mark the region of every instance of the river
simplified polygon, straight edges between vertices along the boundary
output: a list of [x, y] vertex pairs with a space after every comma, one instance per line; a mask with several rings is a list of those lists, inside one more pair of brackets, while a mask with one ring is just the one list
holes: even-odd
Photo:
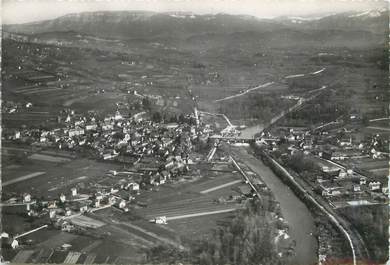
[[243, 138], [247, 139], [249, 138], [253, 138], [256, 133], [258, 133], [264, 129], [264, 126], [262, 125], [254, 125], [256, 126], [251, 126], [244, 129], [240, 131], [241, 133], [239, 137], [237, 138]]
[[[231, 149], [237, 156], [239, 158], [257, 174], [258, 174], [274, 194], [275, 198], [280, 204], [282, 213], [289, 226], [289, 234], [296, 242], [296, 256], [292, 264], [302, 264], [306, 265], [313, 264], [318, 264], [318, 255], [317, 257], [318, 244], [316, 238], [312, 234], [315, 230], [314, 218], [309, 210], [303, 202], [295, 195], [293, 191], [276, 176], [271, 169], [264, 164], [261, 160], [256, 158], [249, 152], [249, 148], [235, 147]], [[260, 132], [262, 126], [258, 125], [243, 130], [241, 135], [245, 133], [243, 137], [251, 138], [256, 133]]]

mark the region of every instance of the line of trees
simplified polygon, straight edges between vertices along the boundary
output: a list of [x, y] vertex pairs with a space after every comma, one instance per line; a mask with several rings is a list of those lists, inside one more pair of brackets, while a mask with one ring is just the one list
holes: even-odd
[[276, 226], [267, 218], [266, 213], [269, 209], [269, 205], [264, 205], [258, 200], [249, 200], [243, 210], [238, 211], [232, 219], [222, 224], [214, 231], [210, 237], [201, 239], [191, 242], [191, 246], [189, 251], [181, 251], [173, 247], [161, 245], [151, 249], [148, 253], [147, 262], [164, 263], [173, 264], [179, 262], [192, 264], [207, 265], [233, 264], [246, 265], [260, 264], [269, 265], [275, 264], [277, 265], [286, 264], [288, 257], [282, 258], [277, 255], [277, 247], [274, 243], [274, 237]]
[[226, 225], [218, 227], [210, 239], [200, 241], [194, 246], [192, 256], [197, 257], [196, 264], [206, 265], [223, 264], [238, 264], [242, 265], [263, 264], [283, 264], [283, 260], [277, 257], [277, 252], [276, 247], [273, 243], [273, 233], [274, 229], [265, 216], [265, 210], [258, 200], [252, 200], [247, 202], [247, 207], [236, 215], [231, 222]]

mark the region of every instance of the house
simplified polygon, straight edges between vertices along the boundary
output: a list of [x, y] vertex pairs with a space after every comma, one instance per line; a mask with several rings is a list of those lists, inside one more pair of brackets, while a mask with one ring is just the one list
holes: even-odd
[[331, 160], [343, 160], [349, 157], [348, 156], [346, 153], [342, 152], [333, 152], [332, 155]]
[[68, 132], [68, 136], [71, 137], [75, 136], [84, 135], [85, 133], [84, 129], [80, 128], [76, 129], [70, 129]]
[[72, 189], [71, 187], [71, 192], [72, 196], [77, 196], [77, 188], [73, 187]]
[[352, 146], [352, 139], [350, 138], [344, 138], [339, 141], [339, 145], [342, 147], [347, 147]]
[[123, 117], [118, 110], [117, 112], [116, 110], [116, 113], [114, 117], [114, 120], [122, 120], [123, 118]]
[[62, 203], [64, 203], [66, 201], [66, 197], [63, 193], [59, 196], [61, 197], [59, 198]]
[[108, 204], [112, 205], [115, 204], [116, 200], [117, 199], [113, 196], [109, 196], [111, 197], [108, 197]]
[[84, 201], [82, 201], [77, 204], [79, 212], [84, 213], [88, 211], [88, 203]]
[[164, 170], [160, 173], [165, 180], [165, 181], [169, 179], [170, 179], [171, 175], [171, 173], [167, 172], [169, 171]]
[[85, 129], [86, 131], [95, 130], [97, 129], [97, 125], [95, 124], [89, 124], [85, 126]]
[[99, 193], [96, 193], [95, 195], [95, 199], [99, 201], [103, 200], [103, 194]]
[[19, 246], [19, 242], [15, 239], [14, 238], [11, 244], [11, 248], [13, 249], [15, 249]]
[[48, 204], [47, 208], [51, 209], [56, 208], [57, 208], [56, 201], [49, 201]]
[[156, 217], [155, 219], [155, 223], [158, 224], [167, 224], [167, 220], [166, 216], [159, 216], [161, 217]]
[[110, 192], [112, 194], [118, 193], [119, 192], [119, 188], [114, 186], [115, 187], [111, 187]]
[[[63, 222], [61, 225], [61, 230], [63, 231], [70, 232], [74, 230], [75, 229], [74, 225], [71, 224], [67, 222]], [[67, 246], [69, 244], [65, 244], [62, 246], [64, 249], [71, 248]]]
[[83, 120], [78, 120], [80, 121], [75, 121], [74, 125], [76, 126], [80, 126], [84, 124], [85, 121]]
[[70, 208], [66, 208], [65, 211], [65, 216], [71, 216], [72, 214], [72, 212]]
[[124, 209], [126, 206], [126, 201], [124, 200], [119, 200], [119, 201], [115, 203], [115, 206], [119, 208], [120, 209]]
[[340, 189], [342, 188], [331, 188], [327, 189], [326, 188], [323, 192], [322, 190], [322, 196], [337, 196], [341, 195], [341, 191]]
[[373, 191], [380, 190], [381, 186], [381, 183], [379, 182], [370, 182], [369, 185], [370, 190]]
[[322, 192], [322, 196], [326, 196], [329, 197], [333, 196], [337, 196], [341, 195], [344, 191], [344, 187], [342, 187], [335, 183], [329, 182], [323, 182], [320, 186], [320, 188]]
[[353, 191], [356, 192], [360, 192], [361, 190], [361, 189], [360, 185], [353, 185]]
[[180, 125], [176, 123], [168, 123], [167, 125], [166, 123], [164, 127], [167, 129], [175, 129]]
[[362, 185], [366, 185], [366, 181], [367, 183], [366, 178], [360, 178], [360, 183], [358, 184]]
[[50, 219], [54, 219], [56, 216], [56, 211], [54, 210], [50, 210], [49, 213], [49, 217]]
[[159, 183], [160, 184], [165, 184], [166, 183], [166, 179], [162, 176], [160, 176], [158, 177]]
[[133, 182], [129, 184], [129, 190], [135, 191], [139, 191], [140, 187], [138, 183], [134, 182]]
[[27, 202], [25, 203], [31, 202], [31, 195], [29, 193], [25, 193], [23, 196], [23, 202]]

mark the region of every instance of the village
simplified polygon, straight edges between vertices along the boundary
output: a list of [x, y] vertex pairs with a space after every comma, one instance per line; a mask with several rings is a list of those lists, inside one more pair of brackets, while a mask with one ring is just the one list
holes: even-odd
[[[5, 188], [2, 198], [2, 207], [24, 209], [22, 215], [33, 221], [33, 229], [24, 233], [10, 234], [4, 231], [2, 235], [3, 246], [16, 250], [28, 247], [32, 239], [27, 239], [29, 234], [50, 227], [61, 231], [80, 235], [93, 234], [99, 238], [107, 236], [103, 230], [95, 230], [114, 220], [107, 217], [107, 210], [114, 209], [115, 215], [120, 219], [120, 213], [130, 216], [134, 216], [134, 210], [149, 222], [164, 226], [171, 220], [213, 214], [224, 214], [242, 208], [246, 201], [256, 195], [255, 191], [248, 186], [249, 180], [243, 180], [239, 173], [228, 167], [231, 163], [228, 155], [215, 151], [220, 142], [209, 137], [215, 134], [211, 125], [203, 124], [195, 114], [187, 115], [178, 123], [160, 123], [151, 121], [145, 113], [128, 117], [122, 116], [119, 111], [100, 120], [91, 111], [85, 116], [78, 114], [71, 110], [61, 112], [58, 118], [58, 125], [63, 127], [50, 130], [34, 129], [6, 130], [3, 135], [4, 139], [16, 149], [27, 145], [31, 147], [25, 154], [28, 160], [59, 164], [68, 162], [82, 155], [86, 155], [100, 163], [111, 165], [112, 169], [92, 177], [86, 182], [86, 177], [80, 177], [78, 182], [68, 181], [59, 183], [49, 179], [48, 195], [44, 197], [38, 190], [32, 189], [19, 193]], [[178, 207], [174, 201], [159, 205], [158, 209], [154, 209], [157, 202], [147, 203], [156, 191], [163, 189], [166, 184], [186, 186], [190, 192], [188, 196], [198, 191], [207, 198], [192, 199], [188, 202], [194, 205], [195, 209]], [[252, 173], [248, 172], [251, 186], [269, 194], [265, 185]], [[222, 175], [215, 179], [204, 178], [199, 174], [211, 166], [209, 172]], [[26, 180], [17, 178], [2, 182], [4, 187]], [[186, 202], [187, 198], [173, 193], [172, 199], [182, 197]], [[39, 173], [30, 175], [25, 179], [40, 177]], [[230, 128], [223, 136], [232, 135]], [[280, 222], [280, 215], [274, 215], [276, 221]], [[63, 251], [71, 246], [63, 243]]]
[[388, 140], [385, 134], [374, 130], [369, 133], [361, 133], [365, 128], [361, 126], [361, 119], [355, 113], [341, 119], [311, 128], [274, 126], [267, 132], [263, 132], [255, 142], [259, 145], [266, 146], [271, 155], [290, 169], [299, 174], [299, 179], [309, 185], [310, 189], [327, 200], [333, 208], [341, 208], [354, 205], [365, 205], [386, 204], [388, 200], [388, 161], [389, 157]]

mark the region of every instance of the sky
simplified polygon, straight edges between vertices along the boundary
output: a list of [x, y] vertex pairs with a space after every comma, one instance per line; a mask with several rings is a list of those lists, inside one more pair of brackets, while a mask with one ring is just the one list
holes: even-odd
[[13, 24], [24, 23], [56, 18], [71, 13], [76, 13], [89, 11], [124, 10], [145, 10], [159, 12], [168, 12], [179, 11], [192, 12], [196, 14], [213, 14], [217, 13], [240, 14], [251, 15], [262, 18], [270, 18], [280, 16], [305, 16], [315, 14], [332, 13], [352, 11], [362, 11], [387, 7], [388, 3], [386, 0], [2, 0], [2, 13], [1, 15], [3, 24]]

